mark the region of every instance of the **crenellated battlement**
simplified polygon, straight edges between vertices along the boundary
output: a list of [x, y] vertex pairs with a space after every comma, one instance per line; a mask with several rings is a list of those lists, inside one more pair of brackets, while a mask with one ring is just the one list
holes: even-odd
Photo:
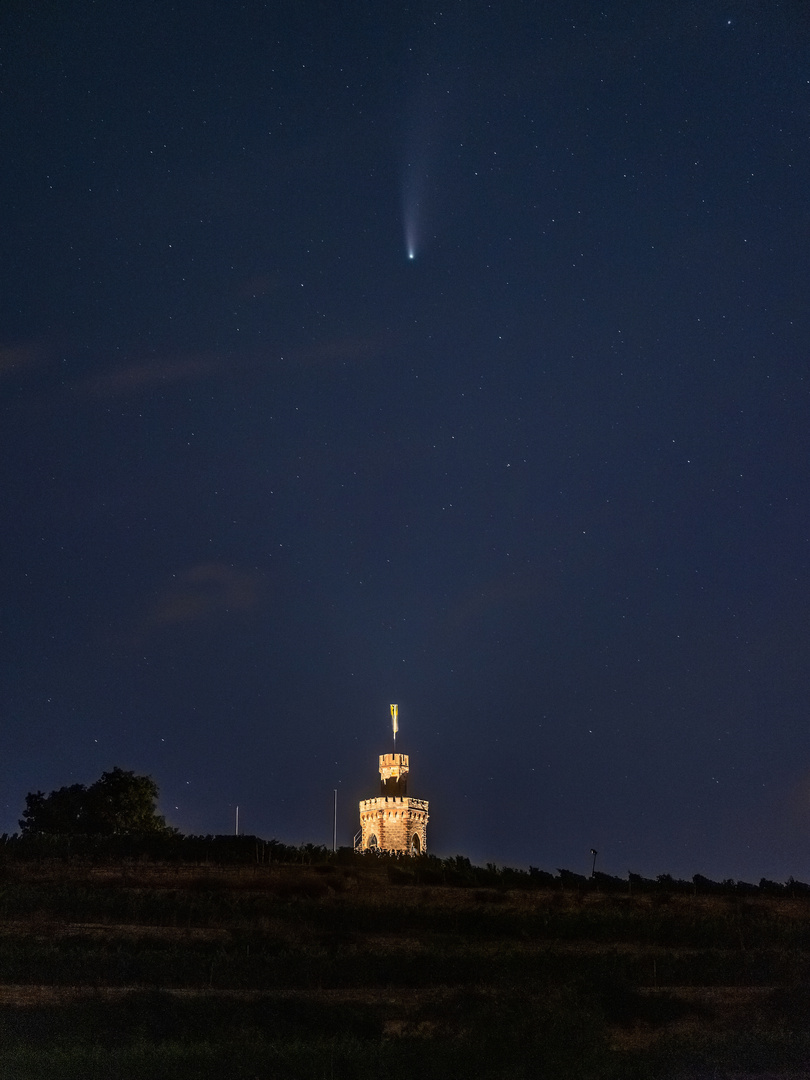
[[381, 771], [384, 768], [399, 767], [407, 770], [409, 766], [409, 755], [393, 753], [395, 754], [385, 754], [379, 756], [379, 766]]
[[405, 807], [415, 809], [428, 811], [428, 801], [407, 797], [379, 797], [360, 801], [360, 808], [361, 812], [365, 809], [385, 810]]

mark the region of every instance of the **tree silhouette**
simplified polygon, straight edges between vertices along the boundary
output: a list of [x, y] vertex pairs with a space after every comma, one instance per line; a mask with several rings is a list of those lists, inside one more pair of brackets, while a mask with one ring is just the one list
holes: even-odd
[[19, 823], [23, 834], [41, 833], [74, 835], [87, 833], [88, 792], [84, 784], [75, 784], [69, 787], [64, 787], [52, 792], [47, 797], [43, 792], [29, 793], [26, 797], [26, 808]]
[[68, 835], [117, 835], [126, 834], [171, 833], [175, 832], [156, 811], [155, 805], [159, 794], [157, 785], [152, 778], [114, 767], [89, 787], [79, 784], [61, 788], [46, 796], [43, 792], [29, 793], [26, 797], [26, 807], [19, 823], [23, 835], [41, 834]]

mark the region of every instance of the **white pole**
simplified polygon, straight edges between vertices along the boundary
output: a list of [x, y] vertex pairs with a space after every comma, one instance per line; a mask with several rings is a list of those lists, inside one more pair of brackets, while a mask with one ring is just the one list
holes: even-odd
[[238, 836], [239, 834], [239, 808], [236, 804], [235, 817], [235, 835]]
[[333, 828], [333, 854], [336, 850], [337, 819], [337, 789], [334, 789], [334, 805]]

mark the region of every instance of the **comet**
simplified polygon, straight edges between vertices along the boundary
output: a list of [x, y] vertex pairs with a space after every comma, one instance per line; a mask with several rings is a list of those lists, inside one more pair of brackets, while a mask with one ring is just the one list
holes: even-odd
[[415, 200], [408, 200], [406, 195], [404, 210], [404, 235], [407, 258], [410, 262], [415, 259], [417, 251], [417, 240], [418, 230], [417, 226], [419, 202]]
[[422, 197], [424, 185], [424, 169], [410, 162], [404, 170], [402, 178], [402, 215], [405, 252], [408, 261], [414, 261], [419, 250], [422, 231]]

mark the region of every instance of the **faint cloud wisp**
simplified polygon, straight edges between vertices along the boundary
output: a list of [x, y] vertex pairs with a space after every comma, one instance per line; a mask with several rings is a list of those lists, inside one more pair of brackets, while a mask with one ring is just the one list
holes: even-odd
[[152, 607], [147, 622], [153, 627], [193, 625], [219, 615], [246, 612], [256, 607], [260, 599], [262, 577], [259, 573], [243, 571], [222, 563], [199, 563], [178, 574], [175, 580], [156, 600]]
[[139, 362], [115, 366], [93, 375], [77, 385], [75, 389], [80, 396], [98, 399], [124, 397], [172, 384], [197, 380], [219, 374], [225, 367], [224, 358], [212, 355], [202, 355]]

